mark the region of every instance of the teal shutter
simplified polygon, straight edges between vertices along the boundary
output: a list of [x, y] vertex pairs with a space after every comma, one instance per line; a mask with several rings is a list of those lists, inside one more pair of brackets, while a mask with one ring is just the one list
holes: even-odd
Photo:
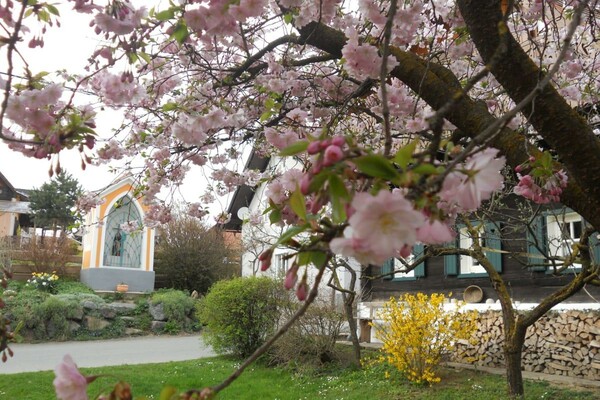
[[530, 270], [535, 271], [546, 271], [546, 266], [540, 264], [546, 263], [543, 257], [543, 252], [539, 250], [542, 249], [547, 252], [547, 240], [545, 223], [546, 219], [544, 216], [536, 216], [533, 220], [529, 230], [527, 228], [527, 241], [528, 265]]
[[497, 272], [502, 272], [502, 253], [499, 252], [502, 248], [499, 226], [493, 223], [485, 223], [484, 227], [485, 231], [485, 246], [491, 249], [498, 250], [498, 252], [493, 252], [489, 251], [484, 254], [492, 264]]
[[[593, 264], [599, 264], [600, 262], [600, 241], [598, 237], [599, 233], [597, 231], [592, 233], [589, 237], [588, 241], [590, 248], [590, 252], [592, 259]], [[585, 222], [584, 223], [584, 227], [586, 228], [590, 225]]]
[[391, 280], [393, 278], [393, 274], [391, 274], [394, 269], [394, 258], [390, 258], [383, 263], [381, 270], [381, 274], [386, 276], [383, 276], [383, 279], [387, 280]]
[[[450, 255], [444, 255], [444, 269], [445, 275], [450, 276], [457, 276], [459, 271], [458, 264], [459, 259], [457, 254]], [[459, 242], [459, 234], [454, 242], [449, 242], [444, 244], [443, 247], [457, 247]]]
[[[425, 261], [423, 261], [416, 266], [414, 270], [414, 276], [418, 278], [419, 277], [424, 277], [425, 275]], [[413, 247], [413, 253], [415, 260], [423, 256], [424, 252], [424, 248], [425, 249], [423, 244], [415, 244]]]

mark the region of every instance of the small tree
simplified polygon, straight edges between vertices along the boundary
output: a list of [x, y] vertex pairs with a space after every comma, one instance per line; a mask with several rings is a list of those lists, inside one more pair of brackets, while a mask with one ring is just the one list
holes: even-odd
[[69, 174], [62, 172], [49, 182], [44, 184], [38, 189], [34, 189], [30, 194], [30, 207], [35, 225], [43, 229], [52, 229], [55, 235], [59, 229], [63, 232], [70, 226], [76, 222], [78, 217], [74, 211], [77, 199], [82, 194], [82, 189], [78, 181]]
[[195, 291], [201, 294], [205, 294], [212, 284], [218, 280], [232, 277], [239, 274], [239, 264], [231, 261], [235, 259], [235, 248], [225, 240], [222, 231], [216, 228], [209, 229], [196, 218], [185, 216], [181, 216], [172, 221], [159, 230], [159, 237], [155, 254], [155, 270], [157, 274], [164, 274], [167, 278], [170, 287], [182, 290]]

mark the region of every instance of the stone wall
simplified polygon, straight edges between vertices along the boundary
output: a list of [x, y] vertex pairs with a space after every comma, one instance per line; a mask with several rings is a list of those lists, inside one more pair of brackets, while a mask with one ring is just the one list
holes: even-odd
[[[528, 329], [524, 346], [522, 362], [523, 370], [558, 375], [596, 380], [600, 380], [600, 311], [591, 311], [566, 310], [549, 312]], [[501, 311], [487, 311], [479, 314], [479, 327], [472, 344], [467, 341], [459, 341], [454, 361], [489, 367], [504, 367], [502, 317]]]

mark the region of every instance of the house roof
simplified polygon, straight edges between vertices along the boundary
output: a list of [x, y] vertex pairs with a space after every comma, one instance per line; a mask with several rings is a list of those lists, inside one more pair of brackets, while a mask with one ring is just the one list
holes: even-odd
[[13, 186], [4, 175], [0, 172], [0, 181], [4, 182], [4, 183], [8, 188], [14, 192], [16, 192], [15, 188]]
[[0, 200], [0, 212], [16, 213], [21, 214], [29, 214], [31, 211], [29, 202], [17, 201], [12, 201]]
[[[255, 194], [255, 189], [247, 185], [240, 185], [235, 191], [227, 210], [227, 213], [231, 215], [231, 219], [225, 224], [223, 224], [223, 229], [230, 231], [241, 231], [241, 227], [243, 222], [238, 216], [238, 212], [241, 208], [249, 206]], [[255, 169], [264, 172], [269, 164], [270, 158], [259, 156], [254, 149], [253, 149], [244, 169], [244, 170]]]

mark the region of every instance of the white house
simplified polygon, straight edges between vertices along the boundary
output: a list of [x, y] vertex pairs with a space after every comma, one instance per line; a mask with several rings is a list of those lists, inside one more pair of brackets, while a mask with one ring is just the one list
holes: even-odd
[[[268, 216], [262, 214], [269, 206], [266, 194], [267, 183], [263, 183], [254, 188], [245, 185], [238, 187], [229, 206], [228, 211], [231, 215], [231, 220], [223, 226], [226, 230], [241, 231], [243, 251], [241, 260], [242, 266], [242, 276], [257, 276], [264, 275], [283, 280], [293, 261], [294, 249], [282, 247], [275, 248], [270, 269], [264, 272], [260, 271], [259, 255], [274, 244], [280, 236], [288, 227], [270, 224]], [[269, 159], [262, 158], [253, 151], [245, 168], [247, 170], [269, 171], [269, 175], [280, 174], [292, 168], [301, 168], [301, 164], [290, 157], [283, 158], [275, 157]], [[337, 305], [342, 303], [340, 292], [336, 292], [326, 285], [332, 278], [332, 271], [326, 271], [319, 289], [319, 299]], [[337, 268], [337, 275], [340, 285], [347, 290], [351, 281], [351, 273], [343, 268]], [[351, 259], [349, 263], [358, 274], [355, 289], [358, 293], [360, 289], [360, 265]], [[308, 266], [309, 284], [318, 271], [315, 266]], [[299, 273], [299, 279], [304, 271], [302, 266]], [[248, 223], [249, 219], [255, 223]]]

